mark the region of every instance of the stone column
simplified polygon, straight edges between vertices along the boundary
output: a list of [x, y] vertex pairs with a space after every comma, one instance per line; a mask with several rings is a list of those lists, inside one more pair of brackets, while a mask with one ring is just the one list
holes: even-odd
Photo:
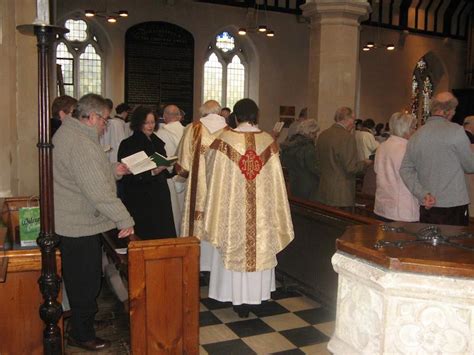
[[360, 22], [366, 19], [371, 9], [369, 3], [365, 0], [309, 0], [301, 7], [304, 15], [311, 19], [310, 47], [309, 52], [309, 74], [308, 101], [309, 117], [317, 119], [322, 129], [325, 129], [334, 123], [333, 118], [337, 108], [343, 106], [355, 107], [358, 88], [359, 68], [359, 57], [360, 49], [359, 40]]

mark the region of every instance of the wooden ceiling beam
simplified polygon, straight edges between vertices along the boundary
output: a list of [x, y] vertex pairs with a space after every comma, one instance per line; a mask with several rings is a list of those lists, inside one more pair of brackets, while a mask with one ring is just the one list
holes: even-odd
[[399, 25], [400, 27], [405, 29], [408, 28], [408, 17], [409, 9], [412, 3], [412, 0], [402, 0], [402, 1], [400, 5], [400, 15]]
[[443, 33], [444, 35], [449, 36], [453, 33], [451, 33], [451, 28], [453, 20], [453, 17], [454, 13], [461, 2], [461, 0], [449, 0], [449, 4], [444, 14], [443, 23]]

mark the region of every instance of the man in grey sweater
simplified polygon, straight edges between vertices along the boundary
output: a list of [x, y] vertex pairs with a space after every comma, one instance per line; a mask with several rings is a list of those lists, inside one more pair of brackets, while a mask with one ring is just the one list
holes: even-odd
[[426, 124], [421, 128], [410, 138], [405, 156], [400, 169], [400, 174], [406, 186], [420, 202], [420, 222], [426, 223], [460, 225], [469, 225], [469, 215], [468, 211], [469, 197], [464, 173], [474, 173], [474, 154], [471, 150], [469, 141], [462, 127], [455, 123], [450, 122], [455, 112], [458, 102], [456, 98], [449, 92], [442, 92], [434, 97], [431, 102], [431, 112], [432, 116], [428, 118]]
[[101, 246], [100, 233], [115, 228], [119, 228], [119, 238], [124, 238], [134, 233], [134, 222], [124, 205], [116, 196], [116, 179], [130, 172], [124, 164], [110, 163], [99, 143], [99, 137], [103, 132], [110, 112], [104, 99], [100, 95], [89, 94], [82, 97], [79, 101], [73, 118], [67, 117], [53, 138], [54, 149], [53, 154], [55, 220], [56, 233], [60, 236], [63, 276], [71, 307], [72, 315], [68, 344], [89, 350], [98, 350], [107, 348], [111, 342], [96, 337], [93, 325], [97, 306], [96, 299], [100, 291], [102, 267], [101, 262]]

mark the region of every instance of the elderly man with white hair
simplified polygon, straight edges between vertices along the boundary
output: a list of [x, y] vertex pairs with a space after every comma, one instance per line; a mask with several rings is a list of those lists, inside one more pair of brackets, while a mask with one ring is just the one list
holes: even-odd
[[[164, 106], [163, 115], [164, 123], [155, 133], [165, 144], [166, 155], [169, 157], [177, 154], [178, 147], [184, 132], [184, 128], [181, 122], [183, 118], [182, 111], [175, 105], [171, 105]], [[177, 235], [180, 235], [180, 228], [182, 213], [184, 206], [185, 180], [182, 176], [177, 175], [170, 179], [167, 180], [170, 193], [174, 221]], [[172, 171], [173, 167], [168, 170]]]
[[431, 102], [431, 115], [427, 120], [426, 124], [415, 133], [408, 143], [407, 150], [400, 169], [400, 174], [407, 187], [417, 198], [421, 205], [420, 210], [420, 222], [427, 223], [459, 225], [469, 225], [468, 205], [470, 201], [464, 173], [474, 173], [474, 154], [471, 150], [470, 143], [462, 127], [455, 123], [450, 122], [455, 112], [458, 102], [456, 98], [450, 92], [442, 92], [434, 97]]
[[[195, 236], [200, 239], [203, 235], [203, 229], [204, 211], [207, 191], [206, 180], [206, 167], [205, 156], [208, 151], [211, 144], [223, 131], [227, 126], [226, 122], [224, 117], [220, 116], [221, 108], [220, 104], [214, 100], [208, 100], [200, 108], [201, 118], [189, 124], [185, 129], [182, 139], [178, 148], [178, 160], [175, 166], [177, 174], [187, 179], [180, 235], [183, 236]], [[205, 242], [201, 242], [201, 271], [210, 271], [210, 245]]]
[[389, 122], [391, 135], [386, 141], [381, 144], [377, 151], [375, 158], [374, 168], [376, 175], [376, 188], [374, 209], [374, 213], [379, 216], [382, 220], [416, 222], [419, 220], [419, 204], [417, 200], [408, 189], [401, 178], [399, 171], [406, 149], [410, 136], [415, 132], [416, 126], [416, 119], [411, 115], [398, 112], [392, 115]]

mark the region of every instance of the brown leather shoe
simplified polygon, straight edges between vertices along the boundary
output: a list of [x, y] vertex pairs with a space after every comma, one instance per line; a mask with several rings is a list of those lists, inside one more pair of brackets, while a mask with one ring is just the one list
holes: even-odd
[[106, 340], [96, 337], [95, 339], [88, 341], [81, 342], [69, 336], [68, 339], [68, 345], [84, 349], [90, 351], [98, 351], [106, 349], [111, 345], [110, 341]]

